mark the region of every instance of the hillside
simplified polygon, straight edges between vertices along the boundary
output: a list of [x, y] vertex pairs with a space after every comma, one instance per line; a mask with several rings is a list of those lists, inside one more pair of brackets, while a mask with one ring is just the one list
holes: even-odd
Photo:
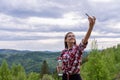
[[[51, 72], [53, 72], [55, 69], [57, 63], [56, 59], [58, 55], [59, 57], [60, 52], [43, 51], [25, 51], [27, 50], [23, 51], [8, 49], [0, 49], [0, 64], [1, 64], [3, 59], [6, 59], [8, 63], [10, 66], [14, 63], [16, 64], [20, 64], [25, 68], [26, 72], [32, 72], [32, 71], [36, 72], [40, 72], [41, 65], [44, 60], [46, 60], [48, 64], [50, 71]], [[87, 56], [87, 51], [86, 53], [85, 51], [83, 56]]]
[[21, 51], [17, 50], [5, 49], [0, 49], [0, 64], [1, 64], [3, 59], [6, 59], [7, 61], [10, 66], [14, 63], [17, 64], [22, 64], [20, 65], [24, 66], [25, 70], [28, 72], [34, 71], [36, 72], [40, 72], [40, 68], [43, 61], [46, 60], [50, 68], [50, 70], [52, 70], [56, 67], [54, 67], [56, 64], [56, 58], [59, 54], [59, 52], [55, 52], [45, 51]]
[[[46, 60], [48, 64], [50, 71], [51, 72], [53, 72], [55, 69], [57, 63], [56, 59], [58, 55], [59, 57], [60, 52], [43, 51], [23, 51], [8, 49], [0, 49], [0, 64], [1, 64], [3, 59], [7, 60], [7, 61], [10, 66], [14, 63], [16, 64], [20, 64], [25, 68], [26, 72], [32, 72], [32, 71], [36, 72], [40, 72], [41, 65], [44, 60]], [[87, 52], [84, 52], [86, 53], [82, 56], [87, 56]]]
[[84, 80], [120, 80], [120, 45], [119, 45], [109, 48], [106, 49], [101, 51], [95, 50], [91, 51], [88, 56], [87, 58], [87, 62], [84, 63], [81, 67], [81, 74]]
[[[42, 76], [42, 73], [37, 73], [35, 72], [40, 72], [41, 62], [42, 64], [43, 60], [46, 60], [51, 71], [55, 70], [56, 64], [56, 58], [59, 54], [61, 52], [57, 52], [41, 51], [29, 51], [25, 53], [11, 53], [10, 50], [7, 51], [9, 51], [8, 54], [6, 49], [5, 51], [3, 49], [0, 54], [0, 61], [3, 61], [1, 60], [6, 59], [9, 64], [7, 68], [7, 63], [3, 62], [1, 66], [0, 64], [0, 76], [2, 80], [3, 80], [4, 76], [8, 76], [7, 77], [10, 78], [9, 75], [10, 76], [16, 80], [18, 79], [16, 78], [20, 78], [21, 80], [41, 80]], [[85, 56], [84, 60], [83, 60], [84, 62], [81, 67], [81, 75], [84, 80], [120, 80], [120, 45], [117, 45], [117, 46], [105, 49], [105, 50], [100, 51], [96, 49], [89, 52], [89, 54], [88, 56], [88, 52], [85, 52], [83, 56]], [[58, 80], [58, 77], [56, 73], [51, 73], [53, 74], [49, 74], [49, 78], [55, 78], [53, 79]], [[22, 64], [22, 66], [19, 66], [19, 65], [15, 67], [15, 66], [11, 68], [7, 69], [14, 63], [18, 64]], [[15, 74], [6, 74], [10, 72], [12, 72]], [[25, 70], [21, 67], [24, 67], [26, 71], [23, 71]], [[21, 73], [17, 75], [16, 74], [16, 73]], [[34, 71], [35, 73], [31, 72]], [[14, 50], [11, 51], [14, 52]], [[5, 52], [6, 51], [6, 53], [3, 53]], [[27, 76], [26, 74], [27, 72]], [[22, 77], [23, 79], [21, 79]], [[8, 80], [7, 78], [6, 80]]]

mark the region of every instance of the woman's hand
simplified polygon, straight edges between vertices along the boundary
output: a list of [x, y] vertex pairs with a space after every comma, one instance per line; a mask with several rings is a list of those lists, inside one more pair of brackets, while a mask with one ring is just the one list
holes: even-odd
[[93, 15], [92, 17], [88, 16], [89, 23], [89, 27], [92, 28], [93, 28], [96, 20], [96, 19]]
[[57, 69], [57, 73], [59, 73], [62, 69], [62, 67], [58, 66], [55, 68]]

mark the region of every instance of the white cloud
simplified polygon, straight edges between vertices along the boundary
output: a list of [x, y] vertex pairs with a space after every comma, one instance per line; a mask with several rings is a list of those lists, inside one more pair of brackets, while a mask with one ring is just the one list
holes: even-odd
[[19, 3], [18, 0], [10, 0], [12, 1], [5, 0], [1, 0], [1, 4], [3, 5], [0, 5], [4, 8], [8, 9], [10, 11], [19, 9], [22, 10], [26, 11], [25, 10], [27, 11], [31, 11], [40, 12], [45, 9], [53, 7], [57, 7], [56, 6], [59, 8], [64, 8], [64, 5], [62, 5], [54, 1], [44, 0], [19, 0]]
[[67, 13], [62, 16], [64, 17], [59, 18], [55, 19], [57, 18], [47, 18], [39, 17], [35, 17], [31, 16], [33, 17], [23, 18], [18, 18], [7, 15], [1, 13], [0, 16], [0, 24], [1, 28], [6, 29], [26, 30], [38, 30], [43, 29], [47, 31], [48, 30], [51, 28], [57, 28], [57, 26], [64, 29], [72, 28], [73, 26], [78, 27], [77, 25], [81, 25], [86, 23], [87, 21], [87, 19], [83, 18], [79, 15], [73, 12], [69, 13]]
[[105, 3], [114, 2], [114, 0], [91, 0], [92, 2], [101, 3]]
[[29, 29], [29, 26], [27, 24], [26, 26], [25, 19], [16, 18], [8, 15], [2, 14], [0, 14], [0, 24], [1, 28], [8, 29], [24, 29], [22, 28], [27, 29]]
[[[45, 25], [52, 25], [65, 26], [71, 26], [78, 25], [82, 23], [84, 23], [88, 20], [82, 18], [78, 15], [73, 12], [72, 13], [68, 13], [64, 14], [62, 18], [56, 18], [58, 19], [52, 18], [44, 18], [36, 17], [32, 17], [28, 18], [27, 23], [30, 24], [34, 24], [32, 25], [36, 24], [38, 24], [42, 25], [40, 24]], [[81, 21], [81, 22], [80, 23], [80, 21]]]
[[[64, 47], [64, 40], [62, 39], [53, 39], [55, 40], [51, 39], [47, 39], [45, 40], [31, 40], [17, 41], [0, 41], [1, 46], [0, 44], [0, 46], [1, 48], [10, 49], [26, 50], [33, 50], [42, 51], [46, 50], [55, 51], [61, 51]], [[96, 39], [98, 43], [98, 48], [101, 49], [110, 47], [115, 46], [119, 43], [120, 43], [120, 38], [117, 38], [113, 40], [113, 38], [96, 38]], [[90, 39], [89, 42], [88, 46], [87, 46], [86, 50], [91, 49], [91, 43], [93, 39]], [[78, 43], [82, 40], [77, 39], [77, 43], [80, 44]]]
[[118, 30], [120, 31], [120, 27], [118, 26], [120, 26], [120, 22], [112, 21], [109, 23], [108, 23], [107, 27], [108, 25], [108, 27], [113, 29]]
[[0, 45], [1, 44], [0, 46], [1, 48], [10, 49], [26, 50], [32, 50], [43, 51], [47, 50], [52, 51], [57, 51], [63, 48], [61, 45], [63, 42], [63, 41], [55, 39], [56, 40], [50, 39], [46, 39], [48, 40], [32, 40], [18, 41], [9, 41], [11, 42], [7, 41], [0, 41]]
[[117, 36], [120, 36], [120, 34], [116, 34], [111, 32], [107, 33], [104, 33], [100, 32], [102, 33], [98, 32], [92, 32], [92, 36], [97, 36], [101, 37], [99, 36], [105, 37], [103, 36], [108, 37], [106, 36], [111, 37], [115, 36], [113, 37]]
[[[86, 11], [90, 16], [95, 14], [97, 18], [95, 26], [93, 31], [91, 35], [90, 41], [91, 43], [91, 39], [96, 38], [100, 47], [104, 45], [107, 47], [118, 44], [120, 40], [120, 33], [119, 35], [120, 29], [119, 25], [120, 27], [119, 18], [120, 20], [119, 11], [120, 7], [119, 5], [120, 1], [118, 0], [73, 0], [69, 0], [71, 1], [65, 0], [19, 0], [21, 1], [13, 0], [9, 1], [7, 0], [1, 0], [0, 3], [0, 34], [1, 32], [0, 37], [2, 37], [0, 43], [0, 47], [3, 48], [14, 48], [19, 49], [40, 50], [60, 50], [64, 48], [63, 41], [65, 33], [69, 31], [73, 31], [78, 39], [84, 37], [88, 28], [88, 22], [87, 18], [85, 15]], [[90, 48], [90, 42], [89, 44], [87, 49]]]

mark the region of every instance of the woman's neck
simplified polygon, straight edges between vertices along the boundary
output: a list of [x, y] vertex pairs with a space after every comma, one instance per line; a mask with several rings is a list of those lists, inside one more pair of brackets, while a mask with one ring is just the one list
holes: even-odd
[[68, 45], [68, 49], [71, 49], [74, 45], [74, 43], [70, 44], [66, 44]]

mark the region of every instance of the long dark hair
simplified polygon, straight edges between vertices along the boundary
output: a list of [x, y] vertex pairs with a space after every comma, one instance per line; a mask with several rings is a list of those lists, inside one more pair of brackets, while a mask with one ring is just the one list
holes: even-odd
[[[64, 40], [64, 44], [65, 48], [68, 48], [67, 42], [66, 41], [68, 34], [72, 33], [73, 35], [73, 32], [69, 32], [65, 35]], [[76, 39], [74, 43], [76, 46]]]

